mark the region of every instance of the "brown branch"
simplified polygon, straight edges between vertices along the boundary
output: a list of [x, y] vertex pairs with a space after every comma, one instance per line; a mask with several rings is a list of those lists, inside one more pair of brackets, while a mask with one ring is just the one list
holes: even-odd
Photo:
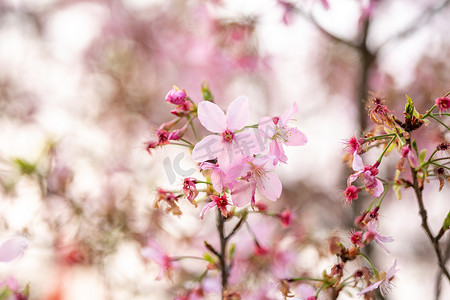
[[409, 36], [414, 33], [425, 25], [431, 20], [433, 16], [439, 12], [449, 4], [450, 0], [442, 0], [439, 4], [430, 6], [421, 14], [412, 21], [409, 26], [404, 29], [393, 36], [389, 38], [379, 46], [375, 53], [378, 53], [378, 51], [388, 44], [392, 42], [400, 40]]
[[[436, 238], [440, 235], [439, 234], [435, 237], [432, 233], [428, 224], [427, 210], [426, 210], [424, 205], [422, 192], [423, 188], [419, 185], [417, 173], [419, 173], [412, 167], [410, 167], [411, 172], [413, 179], [413, 186], [415, 193], [418, 205], [419, 205], [419, 214], [421, 217], [421, 225], [429, 239], [432, 244], [435, 253], [438, 260], [438, 264], [442, 272], [447, 278], [450, 282], [450, 275], [445, 265], [445, 261], [442, 254], [439, 243], [439, 239]], [[412, 150], [412, 146], [411, 139], [407, 142]], [[409, 135], [411, 136], [411, 131], [409, 131]]]

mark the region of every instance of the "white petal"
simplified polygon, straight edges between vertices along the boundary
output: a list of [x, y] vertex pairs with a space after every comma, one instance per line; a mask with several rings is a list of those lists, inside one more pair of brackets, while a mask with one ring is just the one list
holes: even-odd
[[298, 111], [298, 107], [295, 101], [290, 108], [284, 112], [280, 118], [281, 124], [282, 126], [286, 125], [291, 118], [293, 114], [297, 112]]
[[0, 261], [3, 262], [9, 262], [13, 260], [22, 256], [25, 250], [28, 246], [29, 242], [27, 238], [21, 235], [17, 235], [8, 238], [4, 240], [0, 246]]
[[236, 99], [229, 105], [228, 110], [226, 116], [226, 122], [228, 129], [233, 131], [242, 129], [245, 125], [248, 119], [248, 113], [249, 109], [248, 100], [246, 96], [241, 96]]
[[214, 135], [210, 135], [205, 137], [205, 138], [195, 145], [192, 154], [193, 159], [197, 162], [201, 162], [217, 158], [220, 153], [221, 153], [222, 149], [221, 137]]
[[201, 124], [208, 130], [215, 133], [220, 133], [224, 131], [226, 127], [226, 118], [224, 112], [220, 108], [220, 107], [213, 103], [208, 101], [201, 101], [198, 106], [198, 118]]

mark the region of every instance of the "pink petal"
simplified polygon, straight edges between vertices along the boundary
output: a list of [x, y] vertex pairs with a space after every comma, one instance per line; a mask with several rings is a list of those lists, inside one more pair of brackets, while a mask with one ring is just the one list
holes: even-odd
[[217, 158], [222, 151], [223, 146], [221, 142], [221, 137], [217, 135], [210, 135], [205, 137], [205, 138], [195, 145], [192, 154], [193, 159], [197, 162], [201, 162]]
[[280, 196], [282, 191], [282, 185], [277, 175], [276, 174], [267, 172], [267, 173], [263, 174], [256, 179], [256, 183], [259, 190], [266, 198], [272, 201], [276, 201]]
[[0, 261], [3, 262], [9, 262], [14, 260], [22, 256], [25, 250], [28, 246], [28, 239], [25, 237], [20, 235], [16, 235], [8, 238], [1, 243], [0, 248]]
[[278, 161], [280, 161], [284, 163], [287, 163], [287, 159], [288, 159], [283, 148], [282, 143], [278, 142], [275, 140], [273, 140], [270, 144], [270, 148], [269, 152], [273, 157], [274, 155], [273, 165], [277, 165]]
[[245, 125], [248, 119], [248, 113], [249, 109], [248, 100], [246, 96], [241, 96], [236, 99], [229, 105], [228, 110], [226, 116], [226, 124], [228, 128], [233, 131], [242, 129]]
[[377, 239], [375, 239], [375, 242], [384, 250], [386, 254], [390, 254], [390, 252], [384, 244]]
[[384, 187], [382, 182], [378, 179], [375, 179], [376, 183], [376, 185], [373, 191], [373, 195], [371, 196], [376, 197], [380, 197], [384, 191]]
[[390, 269], [388, 271], [386, 275], [386, 278], [391, 281], [394, 276], [398, 271], [396, 268], [397, 264], [397, 259], [395, 259], [394, 263]]
[[212, 170], [211, 175], [211, 181], [215, 190], [218, 192], [222, 192], [225, 184], [224, 180], [225, 176], [225, 175], [219, 168]]
[[234, 135], [236, 144], [237, 150], [245, 156], [249, 156], [260, 153], [265, 151], [266, 147], [265, 144], [264, 139], [261, 135], [258, 130], [246, 130]]
[[277, 127], [273, 121], [273, 119], [272, 118], [267, 116], [268, 117], [262, 117], [259, 122], [258, 129], [261, 135], [266, 138], [270, 139], [275, 135], [277, 131]]
[[306, 135], [297, 129], [295, 128], [289, 128], [286, 130], [287, 138], [288, 136], [288, 140], [285, 144], [289, 146], [300, 146], [305, 145], [308, 141]]
[[281, 123], [281, 127], [282, 126], [286, 125], [291, 118], [293, 114], [297, 112], [298, 111], [298, 107], [296, 103], [297, 102], [294, 102], [291, 107], [284, 112], [280, 118]]
[[242, 153], [238, 145], [234, 143], [231, 144], [226, 142], [220, 141], [221, 146], [221, 150], [217, 157], [218, 162], [222, 169], [222, 170], [227, 169], [237, 161], [241, 161], [244, 155]]
[[353, 159], [352, 166], [353, 170], [358, 171], [364, 169], [364, 166], [363, 161], [360, 155], [357, 154], [357, 150], [355, 150], [353, 154]]
[[211, 102], [207, 101], [201, 101], [198, 106], [198, 118], [200, 122], [205, 128], [211, 132], [218, 133], [223, 132], [226, 128], [226, 118], [224, 113], [219, 106]]
[[232, 189], [231, 192], [231, 199], [234, 205], [240, 207], [244, 206], [251, 202], [251, 201], [255, 194], [255, 185], [249, 182], [245, 181], [238, 181]]
[[347, 181], [347, 186], [350, 186], [352, 182], [354, 182], [359, 176], [362, 172], [362, 170], [359, 171], [349, 176], [348, 180]]
[[378, 288], [378, 286], [384, 281], [382, 280], [376, 282], [371, 285], [370, 285], [364, 289], [359, 293], [358, 292], [358, 296], [362, 296], [361, 295], [370, 291], [372, 291]]
[[216, 204], [213, 200], [212, 202], [209, 202], [202, 210], [199, 216], [201, 220], [202, 218], [203, 220], [204, 215], [207, 211], [217, 205]]
[[265, 171], [272, 171], [275, 167], [272, 162], [274, 158], [275, 157], [271, 156], [267, 155], [269, 156], [258, 157], [253, 159], [252, 162], [255, 165], [261, 168]]

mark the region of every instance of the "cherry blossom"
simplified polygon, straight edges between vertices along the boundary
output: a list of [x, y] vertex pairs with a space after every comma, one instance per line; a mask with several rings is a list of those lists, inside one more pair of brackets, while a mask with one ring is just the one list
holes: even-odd
[[256, 135], [252, 130], [240, 131], [243, 129], [248, 118], [248, 99], [244, 96], [240, 96], [229, 105], [226, 115], [216, 104], [208, 101], [203, 101], [198, 104], [198, 117], [202, 125], [209, 131], [221, 135], [209, 135], [196, 144], [193, 150], [192, 156], [195, 162], [203, 162], [208, 160], [212, 160], [217, 158], [219, 165], [226, 167], [234, 161], [244, 157], [264, 151], [264, 145], [261, 138]]
[[376, 276], [379, 280], [370, 285], [364, 289], [359, 293], [358, 292], [358, 296], [360, 296], [370, 291], [372, 291], [378, 288], [379, 288], [382, 295], [386, 296], [388, 292], [390, 292], [392, 288], [392, 284], [391, 282], [393, 279], [398, 270], [396, 268], [397, 264], [397, 260], [395, 260], [393, 265], [392, 266], [387, 272], [388, 273], [383, 272], [379, 272]]
[[200, 218], [203, 219], [204, 216], [207, 211], [215, 206], [219, 209], [222, 215], [222, 216], [227, 217], [231, 214], [229, 212], [226, 207], [226, 206], [231, 204], [228, 200], [225, 193], [221, 197], [214, 195], [212, 195], [209, 197], [212, 201], [207, 204], [202, 210], [200, 214]]
[[367, 230], [364, 234], [363, 239], [366, 244], [374, 240], [388, 255], [390, 253], [388, 249], [385, 247], [383, 243], [390, 242], [394, 241], [393, 237], [389, 236], [382, 236], [379, 231], [378, 227], [378, 223], [377, 220], [373, 219], [366, 225], [366, 230]]
[[246, 163], [245, 165], [248, 171], [246, 176], [245, 176], [232, 187], [231, 194], [233, 203], [237, 206], [244, 206], [250, 202], [253, 208], [256, 202], [255, 197], [256, 187], [268, 200], [275, 201], [280, 197], [282, 189], [281, 183], [277, 175], [271, 171], [276, 167], [273, 164], [273, 156], [266, 156], [264, 157], [254, 158], [252, 157], [245, 159]]
[[286, 164], [287, 160], [287, 157], [283, 148], [283, 144], [290, 146], [301, 146], [307, 144], [307, 137], [302, 132], [295, 128], [290, 127], [287, 125], [293, 114], [298, 111], [298, 105], [294, 102], [292, 106], [283, 113], [281, 117], [264, 117], [260, 119], [258, 128], [261, 135], [271, 140], [269, 153], [275, 157], [273, 162], [275, 165], [280, 161]]
[[384, 188], [383, 184], [380, 180], [375, 177], [379, 172], [377, 167], [379, 166], [378, 160], [373, 166], [367, 165], [360, 169], [355, 173], [349, 176], [347, 181], [347, 185], [350, 186], [352, 182], [354, 182], [358, 177], [362, 177], [363, 181], [366, 191], [374, 197], [379, 197], [384, 192]]
[[142, 256], [155, 262], [160, 266], [159, 272], [155, 280], [161, 280], [164, 275], [170, 278], [170, 271], [175, 268], [172, 258], [168, 256], [158, 243], [156, 243], [153, 239], [149, 239], [146, 246], [141, 251]]

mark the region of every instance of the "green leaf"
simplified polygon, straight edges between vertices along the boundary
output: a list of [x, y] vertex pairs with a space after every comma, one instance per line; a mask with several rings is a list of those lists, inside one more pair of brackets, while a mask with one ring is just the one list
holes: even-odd
[[229, 259], [232, 260], [234, 256], [235, 251], [235, 247], [236, 248], [234, 243], [232, 244], [231, 245], [229, 249]]
[[214, 265], [215, 262], [211, 255], [209, 253], [205, 253], [203, 256], [204, 259], [210, 263], [213, 263]]
[[427, 151], [426, 149], [422, 149], [424, 150], [421, 150], [418, 157], [419, 159], [419, 164], [421, 164], [425, 161], [426, 153], [427, 155]]
[[449, 211], [443, 223], [443, 228], [444, 230], [448, 230], [450, 227], [450, 211]]
[[36, 173], [37, 166], [34, 164], [22, 159], [18, 158], [17, 158], [13, 160], [13, 161], [18, 167], [21, 173], [23, 174], [30, 175]]
[[205, 101], [209, 101], [213, 102], [214, 101], [214, 97], [209, 87], [209, 85], [206, 81], [202, 82], [201, 86], [203, 98]]

